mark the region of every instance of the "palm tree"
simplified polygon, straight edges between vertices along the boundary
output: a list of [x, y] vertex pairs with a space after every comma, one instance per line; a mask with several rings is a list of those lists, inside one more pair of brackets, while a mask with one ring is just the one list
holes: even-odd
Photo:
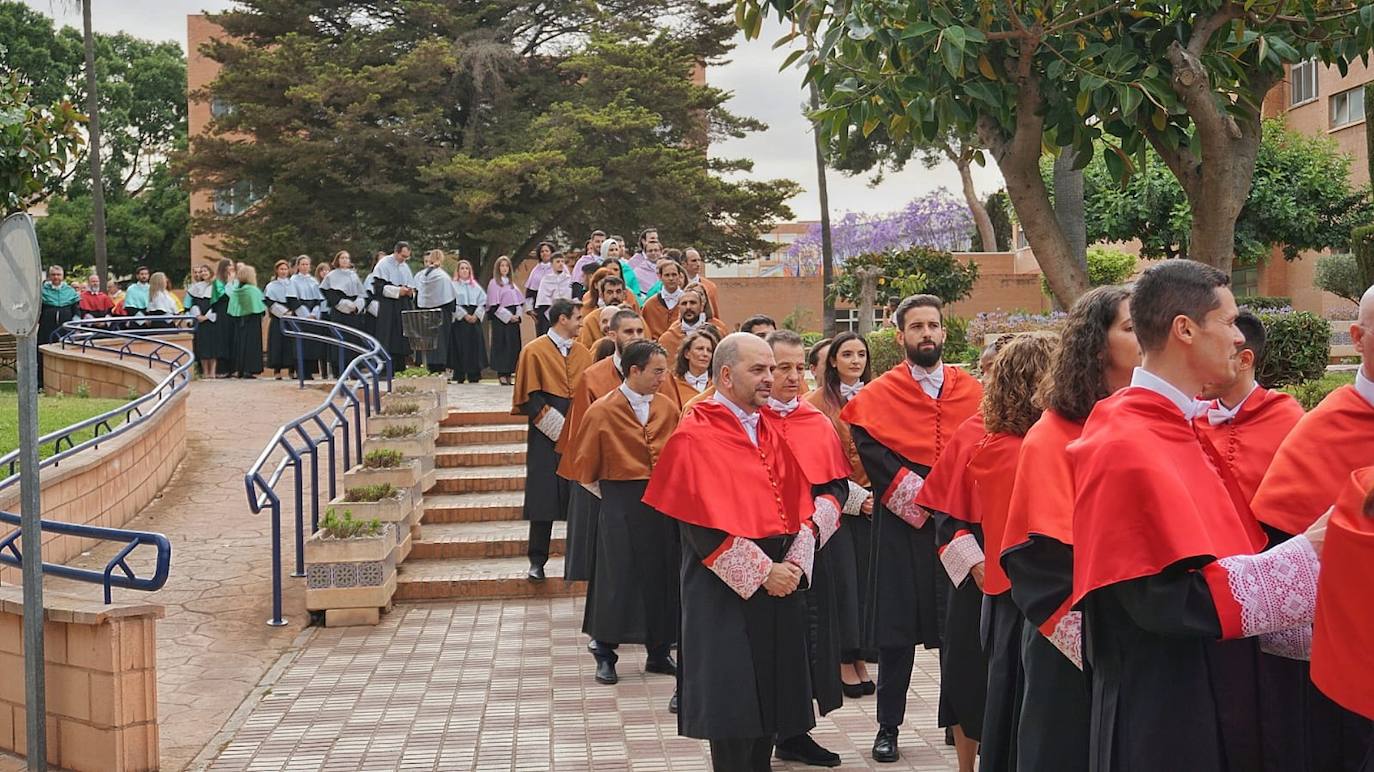
[[[818, 180], [818, 192], [820, 209], [821, 231], [823, 311], [824, 315], [823, 332], [826, 337], [833, 337], [836, 333], [836, 322], [835, 301], [831, 291], [834, 279], [833, 251], [831, 235], [825, 158], [819, 124], [813, 124], [813, 129]], [[811, 110], [816, 111], [820, 109], [819, 95], [817, 86], [814, 80], [809, 85]]]
[[83, 19], [84, 65], [87, 89], [88, 137], [89, 146], [88, 157], [90, 163], [95, 267], [103, 289], [109, 278], [108, 273], [105, 216], [103, 194], [101, 140], [99, 114], [99, 99], [95, 66], [95, 48], [92, 21], [91, 0], [63, 0], [67, 4], [80, 3]]

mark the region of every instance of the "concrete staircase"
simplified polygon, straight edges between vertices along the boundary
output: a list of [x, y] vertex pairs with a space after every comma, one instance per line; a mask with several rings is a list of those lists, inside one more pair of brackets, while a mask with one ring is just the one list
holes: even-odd
[[525, 483], [525, 448], [527, 424], [504, 412], [451, 411], [441, 423], [435, 450], [436, 482], [423, 499], [422, 538], [414, 542], [412, 553], [399, 568], [396, 601], [466, 600], [572, 596], [585, 594], [585, 582], [565, 582], [562, 578], [565, 523], [555, 522], [546, 582], [534, 584], [526, 579], [528, 524], [521, 519]]

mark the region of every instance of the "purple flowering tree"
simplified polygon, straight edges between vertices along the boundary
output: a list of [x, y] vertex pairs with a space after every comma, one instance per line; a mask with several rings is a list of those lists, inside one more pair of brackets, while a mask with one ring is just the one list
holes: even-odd
[[[830, 225], [836, 267], [842, 267], [846, 259], [860, 255], [882, 253], [916, 247], [924, 247], [945, 251], [965, 251], [970, 245], [974, 219], [967, 205], [942, 187], [926, 195], [912, 200], [900, 210], [883, 214], [847, 213]], [[817, 265], [820, 259], [821, 227], [818, 223], [790, 246], [787, 256], [803, 265]]]

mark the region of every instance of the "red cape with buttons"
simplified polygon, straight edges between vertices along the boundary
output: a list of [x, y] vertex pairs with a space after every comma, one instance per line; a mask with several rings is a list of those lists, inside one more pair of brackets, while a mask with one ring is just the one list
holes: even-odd
[[812, 512], [811, 487], [796, 457], [790, 451], [780, 433], [760, 419], [757, 448], [751, 441], [739, 421], [726, 405], [706, 400], [693, 407], [681, 420], [653, 471], [643, 501], [661, 513], [692, 525], [719, 530], [731, 535], [755, 539], [798, 533], [801, 524], [798, 513]]

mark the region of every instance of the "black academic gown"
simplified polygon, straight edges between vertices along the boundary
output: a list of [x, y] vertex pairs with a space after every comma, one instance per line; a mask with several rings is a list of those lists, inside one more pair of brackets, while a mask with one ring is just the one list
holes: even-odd
[[[325, 301], [324, 319], [360, 331], [364, 331], [366, 312], [362, 309], [354, 313], [345, 313], [337, 309], [337, 304], [345, 300], [351, 300], [357, 302], [357, 298], [349, 295], [342, 290], [321, 288]], [[350, 351], [334, 345], [325, 345], [322, 358], [328, 361], [330, 367], [340, 371], [355, 355]], [[326, 334], [333, 336], [332, 332]]]
[[553, 441], [535, 426], [535, 421], [546, 405], [566, 416], [571, 405], [570, 398], [556, 396], [544, 391], [533, 391], [521, 408], [529, 420], [526, 459], [526, 483], [522, 514], [524, 520], [539, 522], [563, 521], [567, 519], [571, 483], [557, 474], [560, 458]]
[[491, 341], [490, 366], [499, 375], [510, 375], [515, 372], [521, 343], [521, 330], [522, 310], [521, 306], [507, 306], [506, 310], [511, 313], [513, 317], [510, 323], [502, 323], [494, 314], [496, 306], [489, 308], [487, 316], [491, 327]]
[[[951, 584], [936, 555], [934, 523], [928, 520], [920, 529], [913, 528], [886, 508], [879, 498], [875, 496], [870, 549], [869, 600], [865, 623], [866, 645], [879, 648], [922, 645], [929, 649], [940, 648], [943, 622]], [[863, 428], [852, 426], [852, 435], [861, 460], [875, 491], [886, 491], [901, 469], [906, 468], [924, 477], [930, 472], [929, 467], [906, 460], [873, 439]]]
[[[301, 355], [300, 359], [306, 378], [312, 378], [319, 368], [319, 362], [322, 358], [323, 352], [322, 344], [312, 339], [302, 337], [299, 341]], [[301, 307], [312, 311], [320, 302], [316, 300], [304, 300], [298, 297], [292, 297], [287, 305], [293, 318], [301, 319], [297, 312]], [[295, 348], [298, 340], [287, 337], [289, 367], [295, 371], [297, 363]], [[320, 330], [312, 326], [298, 325], [297, 329], [304, 333], [320, 334]]]
[[1005, 571], [1012, 582], [1011, 597], [1025, 617], [1021, 638], [1021, 660], [1024, 673], [1023, 692], [1017, 738], [1019, 772], [1088, 772], [1090, 689], [1087, 675], [1040, 632], [1040, 628], [1062, 607], [1072, 593], [1072, 548], [1054, 539], [1031, 533], [1029, 541], [1004, 552], [1001, 559]]
[[[295, 348], [294, 341], [288, 338], [283, 331], [281, 317], [270, 312], [274, 303], [284, 306], [289, 314], [294, 306], [299, 306], [299, 301], [293, 294], [288, 294], [281, 300], [273, 300], [264, 289], [264, 300], [269, 318], [267, 348], [267, 367], [274, 370], [294, 369], [296, 365]], [[261, 333], [258, 337], [260, 343]]]
[[479, 381], [481, 372], [487, 367], [487, 354], [481, 321], [474, 323], [468, 320], [476, 315], [478, 306], [474, 304], [461, 306], [468, 316], [452, 323], [452, 348], [453, 356], [449, 367], [454, 371], [455, 379], [460, 379], [462, 375], [466, 375], [474, 382]]
[[[949, 587], [940, 657], [940, 690], [938, 706], [938, 726], [943, 727], [959, 726], [968, 738], [979, 741], [983, 739], [988, 702], [989, 650], [982, 622], [985, 596], [971, 576], [966, 576], [959, 586]], [[972, 533], [981, 549], [984, 543], [982, 525], [959, 520], [937, 511], [933, 517], [938, 545], [948, 544], [959, 529]]]
[[676, 642], [678, 632], [680, 555], [676, 521], [660, 513], [642, 502], [648, 480], [615, 481], [604, 480], [599, 483], [602, 496], [599, 507], [594, 580], [590, 585], [583, 631], [597, 641], [609, 644], [635, 643], [652, 647]]
[[54, 306], [43, 303], [41, 307], [37, 338], [38, 345], [54, 342], [55, 337], [63, 324], [74, 319], [78, 312], [79, 300], [64, 306]]
[[234, 328], [234, 337], [235, 347], [232, 362], [232, 374], [243, 376], [260, 374], [263, 370], [262, 312], [239, 317], [225, 317], [231, 320]]
[[[601, 500], [580, 485], [572, 485], [570, 489], [564, 563], [564, 578], [569, 581], [590, 581], [594, 579], [596, 558], [598, 550], [598, 525]], [[584, 609], [584, 630], [588, 624], [588, 618], [594, 614], [595, 594], [589, 591]]]
[[431, 307], [423, 310], [439, 310], [441, 314], [441, 322], [435, 347], [428, 351], [416, 352], [417, 357], [423, 359], [423, 363], [433, 372], [442, 372], [451, 367], [454, 361], [454, 353], [455, 347], [453, 327], [453, 314], [456, 303], [452, 300], [439, 306]]
[[[379, 303], [376, 321], [376, 329], [375, 336], [391, 357], [393, 369], [397, 371], [404, 369], [410, 352], [410, 344], [404, 333], [402, 322], [402, 311], [415, 309], [414, 297], [389, 298], [384, 293], [382, 288], [393, 285], [381, 277], [374, 274], [372, 285], [369, 289], [373, 292], [373, 298]], [[446, 338], [441, 338], [440, 345], [442, 347]]]

